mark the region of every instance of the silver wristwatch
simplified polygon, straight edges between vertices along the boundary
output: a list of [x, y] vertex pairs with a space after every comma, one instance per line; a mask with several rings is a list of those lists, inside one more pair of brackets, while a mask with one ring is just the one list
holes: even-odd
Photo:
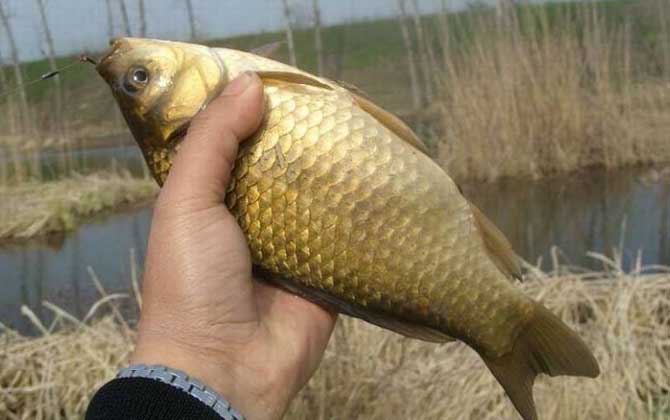
[[241, 414], [231, 407], [229, 403], [221, 396], [214, 391], [195, 379], [190, 377], [181, 371], [158, 365], [149, 365], [137, 364], [125, 368], [119, 371], [116, 378], [146, 378], [156, 380], [173, 386], [189, 394], [211, 408], [225, 420], [245, 420]]

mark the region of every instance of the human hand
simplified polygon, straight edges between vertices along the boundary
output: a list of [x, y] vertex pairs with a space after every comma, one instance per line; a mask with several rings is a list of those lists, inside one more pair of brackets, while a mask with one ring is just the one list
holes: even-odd
[[224, 205], [223, 200], [240, 142], [250, 136], [259, 126], [263, 113], [263, 84], [255, 74], [244, 74], [237, 79], [193, 121], [155, 206], [147, 254], [142, 296], [143, 306], [132, 363], [159, 364], [184, 371], [216, 390], [250, 420], [280, 418], [291, 400], [313, 374], [321, 359], [333, 328], [336, 316], [320, 307], [281, 290], [252, 279], [250, 254], [243, 234], [235, 219]]

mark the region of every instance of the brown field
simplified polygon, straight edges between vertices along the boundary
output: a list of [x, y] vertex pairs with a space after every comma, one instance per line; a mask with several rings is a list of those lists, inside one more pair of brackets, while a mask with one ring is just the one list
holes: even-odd
[[[670, 274], [622, 274], [613, 266], [612, 272], [581, 274], [544, 274], [532, 269], [524, 288], [528, 293], [540, 299], [577, 329], [593, 349], [602, 369], [602, 375], [596, 380], [569, 378], [540, 378], [534, 391], [541, 419], [586, 419], [666, 419], [670, 411]], [[353, 319], [341, 317], [319, 371], [290, 407], [288, 419], [506, 419], [518, 418], [499, 386], [473, 351], [460, 343], [436, 345], [405, 338]], [[109, 304], [121, 296], [109, 295], [82, 322], [51, 306], [56, 315], [54, 325], [43, 326], [29, 310], [24, 310], [43, 333], [37, 337], [26, 337], [8, 330], [0, 333], [0, 417], [11, 419], [80, 419], [92, 393], [126, 363], [133, 346], [133, 331], [118, 313], [109, 310]], [[95, 312], [109, 314], [100, 317]]]

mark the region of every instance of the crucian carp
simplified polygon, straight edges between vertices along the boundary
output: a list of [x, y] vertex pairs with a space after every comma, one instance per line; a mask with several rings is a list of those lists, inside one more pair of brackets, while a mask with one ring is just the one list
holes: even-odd
[[251, 53], [168, 41], [126, 38], [114, 40], [110, 50], [96, 68], [108, 83], [157, 183], [162, 184], [171, 168], [171, 161], [193, 117], [233, 79], [245, 72], [256, 72], [263, 81], [267, 107], [261, 128], [241, 145], [224, 202], [243, 229], [255, 264], [272, 282], [310, 300], [409, 337], [435, 342], [457, 339], [474, 348], [503, 387], [520, 414], [526, 420], [537, 419], [532, 393], [534, 378], [539, 374], [595, 377], [600, 373], [597, 361], [580, 337], [547, 309], [524, 294], [514, 283], [521, 276], [518, 260], [505, 236], [472, 204], [468, 202], [450, 176], [427, 155], [423, 144], [401, 120], [374, 104], [356, 89]]

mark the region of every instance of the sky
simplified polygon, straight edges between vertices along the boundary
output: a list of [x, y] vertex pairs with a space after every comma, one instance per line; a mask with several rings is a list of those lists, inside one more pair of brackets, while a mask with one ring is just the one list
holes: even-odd
[[[276, 30], [282, 27], [281, 0], [193, 0], [198, 38], [205, 39]], [[57, 55], [74, 54], [84, 51], [93, 52], [104, 49], [108, 41], [107, 11], [104, 0], [43, 0], [46, 4], [46, 13], [54, 40]], [[36, 60], [45, 56], [46, 45], [37, 6], [37, 0], [0, 0], [5, 10], [10, 16], [10, 22], [19, 51], [20, 61]], [[189, 35], [188, 17], [184, 0], [145, 0], [147, 19], [147, 37], [185, 41]], [[395, 16], [397, 12], [397, 0], [320, 0], [323, 22], [328, 25], [355, 20]], [[308, 23], [311, 15], [311, 0], [293, 0], [299, 21]], [[118, 0], [111, 0], [113, 10], [114, 36], [124, 35]], [[138, 0], [125, 0], [130, 14], [131, 28], [136, 35], [138, 31]], [[429, 13], [440, 9], [441, 0], [419, 0], [421, 13]], [[6, 32], [0, 27], [0, 53], [5, 60], [9, 55]], [[451, 10], [461, 9], [470, 0], [449, 0], [449, 6]]]

